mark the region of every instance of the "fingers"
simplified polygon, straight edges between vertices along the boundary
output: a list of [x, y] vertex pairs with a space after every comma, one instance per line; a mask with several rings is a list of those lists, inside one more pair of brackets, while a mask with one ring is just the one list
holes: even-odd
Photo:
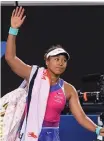
[[21, 19], [24, 13], [24, 7], [21, 11], [20, 16]]
[[15, 14], [15, 8], [12, 13], [12, 18]]
[[22, 23], [23, 23], [26, 17], [25, 15], [22, 19]]
[[13, 16], [17, 16], [18, 10], [18, 6], [15, 11], [15, 15]]
[[17, 14], [18, 18], [20, 16], [22, 9], [22, 7], [20, 7]]
[[100, 135], [103, 136], [104, 136], [104, 128], [102, 128], [100, 132]]
[[104, 133], [99, 134], [104, 137]]
[[18, 6], [17, 8], [13, 10], [12, 15], [12, 17], [15, 16], [22, 18], [22, 17], [24, 13], [24, 8], [20, 7], [20, 9]]

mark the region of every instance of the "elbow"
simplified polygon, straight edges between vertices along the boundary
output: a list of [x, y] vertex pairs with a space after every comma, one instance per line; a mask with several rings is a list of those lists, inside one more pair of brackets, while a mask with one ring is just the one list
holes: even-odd
[[11, 56], [9, 56], [5, 54], [5, 59], [8, 63], [9, 60], [11, 60]]
[[9, 62], [15, 58], [15, 57], [5, 54], [5, 59], [8, 63]]
[[6, 61], [10, 59], [9, 58], [5, 53], [5, 59]]

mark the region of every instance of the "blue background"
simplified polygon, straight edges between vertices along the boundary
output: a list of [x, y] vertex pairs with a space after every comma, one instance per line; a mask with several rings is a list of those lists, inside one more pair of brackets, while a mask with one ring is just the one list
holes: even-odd
[[[84, 128], [80, 125], [78, 123], [72, 115], [63, 115], [61, 116], [60, 129], [60, 137], [61, 141], [93, 141], [97, 139], [95, 138], [97, 138], [95, 133], [91, 132]], [[97, 115], [88, 115], [93, 121], [97, 124]]]

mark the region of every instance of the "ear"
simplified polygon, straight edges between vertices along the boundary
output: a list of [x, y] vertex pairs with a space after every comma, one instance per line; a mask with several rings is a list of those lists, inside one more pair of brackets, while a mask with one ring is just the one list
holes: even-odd
[[46, 61], [46, 66], [48, 66], [49, 62], [47, 58]]
[[50, 58], [46, 59], [46, 66], [50, 65], [49, 64], [49, 59]]

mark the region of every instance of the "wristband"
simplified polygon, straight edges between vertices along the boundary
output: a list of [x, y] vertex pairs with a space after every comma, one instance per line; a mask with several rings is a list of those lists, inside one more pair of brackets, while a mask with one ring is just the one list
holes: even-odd
[[99, 126], [98, 126], [95, 131], [97, 135], [100, 135], [100, 130], [103, 128]]
[[10, 27], [9, 32], [9, 34], [13, 35], [17, 35], [18, 34], [18, 30], [20, 29]]

